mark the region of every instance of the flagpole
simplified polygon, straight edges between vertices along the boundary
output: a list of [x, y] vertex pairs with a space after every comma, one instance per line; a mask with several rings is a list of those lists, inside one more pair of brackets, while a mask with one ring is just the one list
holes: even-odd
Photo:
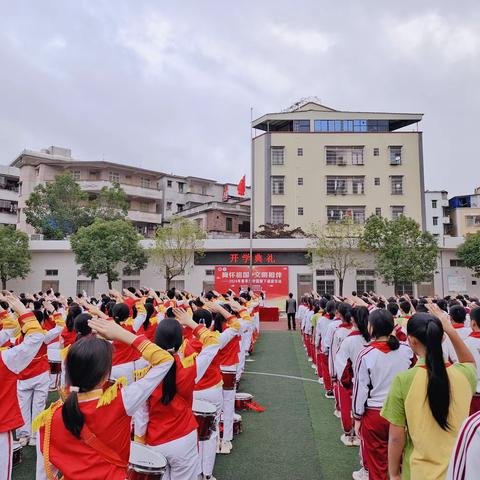
[[251, 290], [253, 291], [253, 243], [254, 221], [254, 156], [253, 133], [253, 106], [250, 109], [250, 133], [251, 155], [251, 171], [250, 175], [251, 181], [250, 220], [249, 248], [249, 285]]

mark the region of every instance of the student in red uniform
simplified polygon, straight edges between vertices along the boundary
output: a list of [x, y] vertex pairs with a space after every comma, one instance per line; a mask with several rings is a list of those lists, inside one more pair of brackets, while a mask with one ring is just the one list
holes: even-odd
[[17, 396], [17, 385], [18, 375], [33, 359], [43, 344], [44, 332], [33, 313], [25, 307], [21, 301], [12, 295], [8, 295], [1, 299], [7, 302], [18, 317], [18, 323], [4, 310], [0, 306], [0, 322], [4, 328], [0, 331], [0, 344], [6, 343], [16, 332], [18, 324], [21, 328], [24, 338], [23, 342], [11, 348], [5, 348], [0, 351], [0, 474], [0, 480], [7, 480], [11, 479], [13, 446], [12, 431], [24, 424]]
[[341, 419], [342, 426], [344, 433], [340, 440], [347, 446], [359, 446], [359, 440], [356, 436], [353, 428], [352, 413], [352, 397], [354, 377], [353, 367], [356, 363], [360, 353], [370, 341], [370, 336], [368, 332], [368, 326], [369, 310], [364, 306], [358, 306], [353, 308], [351, 313], [352, 317], [353, 328], [343, 340], [335, 357], [335, 370], [338, 377]]
[[[35, 310], [34, 312], [45, 331], [43, 344], [35, 357], [23, 371], [18, 376], [19, 381], [17, 390], [19, 403], [24, 421], [24, 425], [17, 430], [17, 438], [22, 446], [29, 445], [34, 446], [36, 442], [35, 435], [32, 435], [32, 422], [41, 411], [45, 409], [50, 383], [50, 367], [48, 359], [48, 345], [58, 340], [59, 336], [65, 325], [62, 315], [58, 312], [53, 313], [54, 309], [50, 302], [45, 301], [44, 304], [45, 311]], [[21, 336], [17, 342], [22, 342], [24, 338]]]
[[[382, 309], [378, 309], [371, 312], [369, 316], [369, 332], [373, 341], [359, 354], [355, 368], [354, 378], [355, 378], [352, 404], [356, 435], [361, 439], [362, 457], [364, 467], [368, 472], [370, 480], [388, 480], [388, 442], [389, 422], [380, 416], [380, 411], [387, 396], [394, 377], [400, 372], [407, 370], [412, 365], [413, 353], [406, 344], [400, 344], [397, 338], [392, 335], [394, 327], [394, 321], [390, 312]], [[360, 472], [353, 473], [360, 479]]]
[[[149, 447], [166, 457], [168, 464], [165, 480], [197, 480], [198, 476], [199, 460], [197, 440], [197, 423], [192, 411], [194, 385], [200, 381], [220, 347], [218, 332], [210, 332], [204, 325], [197, 325], [183, 309], [172, 309], [176, 319], [167, 317], [159, 323], [155, 336], [155, 343], [173, 354], [175, 360], [164, 380], [154, 391], [142, 410], [135, 418], [135, 434], [138, 439], [144, 440]], [[186, 358], [181, 351], [183, 340], [183, 329], [178, 322], [192, 330], [194, 336], [204, 345], [199, 355], [194, 353]]]
[[476, 307], [470, 311], [470, 322], [471, 332], [468, 337], [464, 340], [466, 345], [472, 354], [475, 360], [477, 372], [477, 385], [476, 392], [473, 397], [470, 409], [470, 415], [480, 411], [480, 307]]
[[53, 479], [58, 471], [62, 472], [64, 480], [125, 480], [130, 450], [131, 417], [163, 379], [173, 362], [171, 355], [150, 342], [143, 336], [138, 337], [110, 320], [93, 318], [88, 322], [93, 329], [107, 339], [127, 344], [138, 351], [153, 366], [144, 378], [124, 388], [116, 384], [103, 392], [102, 387], [109, 378], [112, 367], [113, 346], [110, 342], [92, 335], [80, 339], [71, 346], [66, 359], [66, 374], [70, 393], [62, 406], [61, 401], [52, 404], [35, 422], [40, 428], [41, 441], [37, 445], [37, 480]]
[[68, 311], [65, 322], [65, 326], [61, 334], [60, 339], [60, 348], [65, 348], [75, 342], [77, 337], [77, 333], [74, 328], [74, 319], [82, 313], [82, 308], [76, 303], [71, 303], [68, 308]]

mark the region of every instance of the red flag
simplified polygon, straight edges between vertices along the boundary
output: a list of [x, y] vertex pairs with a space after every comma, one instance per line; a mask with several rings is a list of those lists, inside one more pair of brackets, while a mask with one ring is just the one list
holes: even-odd
[[245, 196], [246, 190], [246, 176], [244, 175], [241, 179], [237, 187], [237, 192], [239, 196]]

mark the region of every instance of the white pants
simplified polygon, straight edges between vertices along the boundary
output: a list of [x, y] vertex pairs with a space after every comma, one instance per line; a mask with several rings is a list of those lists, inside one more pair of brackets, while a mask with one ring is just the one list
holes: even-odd
[[203, 441], [199, 441], [199, 469], [198, 474], [202, 473], [206, 476], [212, 475], [215, 463], [216, 452], [218, 435], [220, 414], [223, 406], [223, 390], [221, 386], [211, 388], [194, 392], [194, 400], [203, 400], [215, 405], [216, 409], [215, 429], [208, 440]]
[[239, 359], [240, 362], [237, 371], [237, 381], [240, 380], [241, 376], [245, 369], [245, 355], [248, 351], [250, 347], [251, 343], [252, 335], [253, 331], [252, 330], [253, 327], [250, 325], [241, 336]]
[[[61, 360], [60, 347], [60, 342], [56, 342], [51, 344], [47, 348], [47, 352], [49, 360], [52, 359], [57, 360]], [[49, 390], [56, 390], [61, 383], [61, 379], [55, 374], [50, 376], [50, 381]], [[62, 367], [63, 369], [63, 364]]]
[[198, 463], [197, 430], [195, 430], [181, 438], [159, 445], [153, 446], [149, 445], [153, 450], [163, 455], [166, 459], [168, 463], [167, 468], [163, 480], [197, 480], [198, 476]]
[[[222, 389], [223, 401], [223, 441], [225, 442], [233, 440], [233, 430], [235, 407], [235, 399], [236, 387], [232, 390], [226, 390]], [[222, 366], [222, 369], [229, 370], [236, 373], [237, 367], [238, 366], [234, 365], [232, 366]]]
[[17, 430], [17, 437], [31, 437], [32, 433], [31, 428], [32, 422], [46, 407], [46, 403], [48, 395], [50, 383], [50, 372], [46, 372], [29, 379], [23, 380], [19, 380], [17, 386], [17, 392], [18, 400], [24, 422], [24, 425]]
[[0, 433], [0, 480], [11, 480], [12, 465], [13, 457], [13, 441], [12, 432], [11, 431]]

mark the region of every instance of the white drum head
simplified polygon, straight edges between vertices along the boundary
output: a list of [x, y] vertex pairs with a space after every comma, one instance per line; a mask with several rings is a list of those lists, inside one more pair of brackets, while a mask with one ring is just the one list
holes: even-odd
[[247, 400], [247, 401], [252, 399], [253, 397], [254, 396], [248, 393], [243, 393], [239, 392], [241, 393], [236, 393], [235, 398], [237, 400]]
[[193, 412], [203, 414], [212, 414], [216, 413], [216, 409], [215, 405], [209, 402], [201, 400], [198, 400], [194, 399], [192, 408]]
[[131, 445], [129, 463], [133, 465], [150, 469], [158, 469], [165, 468], [167, 464], [167, 461], [165, 457], [147, 446], [141, 444], [136, 442], [132, 442]]

